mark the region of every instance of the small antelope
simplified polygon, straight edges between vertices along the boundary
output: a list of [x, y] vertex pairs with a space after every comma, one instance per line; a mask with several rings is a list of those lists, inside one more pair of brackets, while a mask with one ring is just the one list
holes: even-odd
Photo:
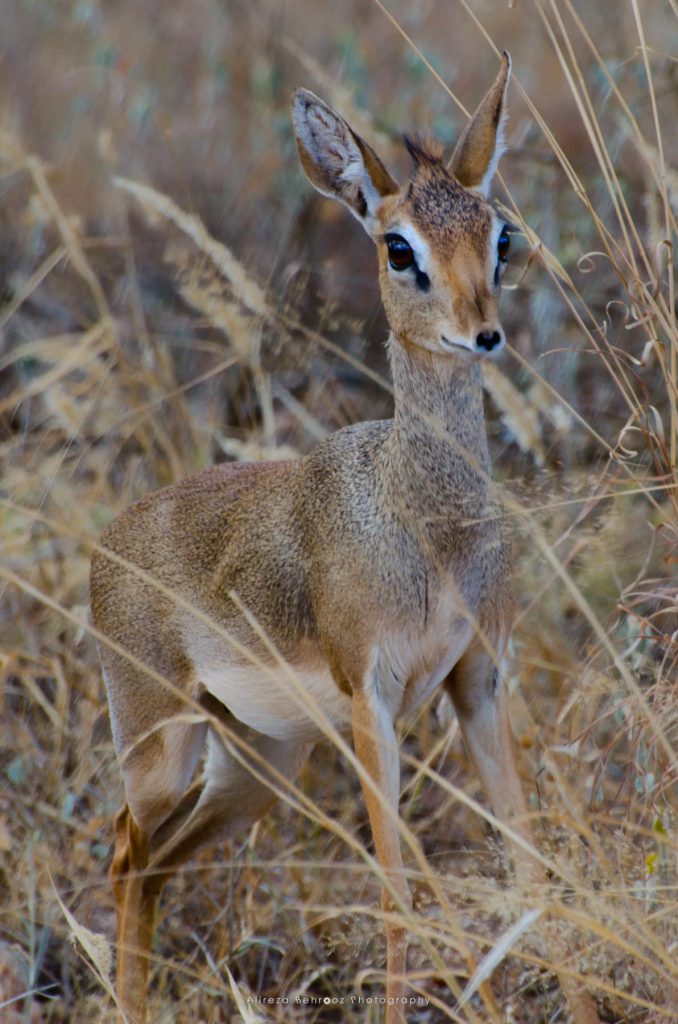
[[[443, 684], [453, 701], [464, 738], [497, 818], [529, 841], [526, 808], [513, 758], [500, 665], [512, 620], [510, 557], [494, 497], [484, 421], [480, 358], [505, 344], [496, 305], [510, 246], [509, 231], [485, 198], [501, 152], [510, 59], [505, 53], [497, 77], [445, 165], [440, 147], [406, 138], [414, 165], [411, 177], [399, 187], [369, 145], [315, 95], [301, 88], [295, 95], [293, 117], [302, 165], [314, 187], [348, 206], [377, 246], [381, 295], [392, 330], [388, 343], [395, 399], [394, 418], [341, 428], [299, 461], [219, 465], [141, 500], [113, 522], [93, 560], [90, 591], [94, 624], [109, 642], [100, 644], [114, 737], [127, 799], [115, 820], [115, 852], [111, 870], [118, 914], [117, 987], [121, 1008], [134, 1023], [146, 1021], [147, 980], [155, 908], [162, 881], [200, 847], [235, 835], [259, 819], [275, 800], [275, 779], [294, 779], [323, 730], [318, 713], [340, 733], [351, 730], [377, 855], [386, 880], [382, 905], [389, 912], [410, 906], [398, 832], [399, 761], [394, 719], [413, 712]], [[407, 947], [402, 919], [391, 913], [387, 929], [387, 1023], [402, 1022]], [[561, 979], [579, 1024], [598, 1020], [587, 993]], [[520, 880], [540, 877], [536, 863], [518, 846], [513, 851]], [[297, 680], [297, 695], [282, 671], [276, 680], [277, 653]], [[191, 781], [205, 744], [207, 749], [202, 778]]]

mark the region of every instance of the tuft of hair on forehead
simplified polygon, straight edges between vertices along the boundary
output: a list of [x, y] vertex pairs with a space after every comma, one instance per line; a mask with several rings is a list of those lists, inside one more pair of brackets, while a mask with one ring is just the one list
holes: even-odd
[[425, 137], [415, 134], [411, 135], [407, 134], [403, 136], [404, 143], [414, 162], [416, 168], [425, 167], [432, 169], [440, 169], [443, 165], [444, 148], [442, 143], [430, 137]]

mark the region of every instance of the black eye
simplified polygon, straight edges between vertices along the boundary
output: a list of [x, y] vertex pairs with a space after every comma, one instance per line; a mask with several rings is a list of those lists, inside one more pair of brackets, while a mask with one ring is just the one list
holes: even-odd
[[497, 256], [499, 261], [503, 263], [507, 262], [511, 244], [510, 239], [510, 234], [505, 226], [502, 230], [497, 243]]
[[410, 245], [402, 236], [395, 234], [390, 234], [385, 236], [385, 240], [387, 245], [390, 266], [396, 271], [403, 271], [411, 267], [415, 264], [414, 254]]

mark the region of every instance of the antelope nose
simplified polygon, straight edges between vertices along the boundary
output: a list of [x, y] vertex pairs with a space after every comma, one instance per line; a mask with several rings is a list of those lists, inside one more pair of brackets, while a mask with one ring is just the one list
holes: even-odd
[[489, 352], [496, 348], [501, 342], [502, 338], [501, 333], [497, 330], [491, 331], [483, 331], [477, 334], [476, 339], [476, 344], [478, 348]]

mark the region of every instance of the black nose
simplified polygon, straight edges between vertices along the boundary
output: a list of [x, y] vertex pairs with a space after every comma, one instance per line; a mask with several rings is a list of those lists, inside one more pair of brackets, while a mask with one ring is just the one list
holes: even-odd
[[495, 330], [493, 331], [484, 331], [479, 333], [476, 338], [476, 344], [478, 348], [489, 352], [501, 343], [501, 335], [499, 331]]

